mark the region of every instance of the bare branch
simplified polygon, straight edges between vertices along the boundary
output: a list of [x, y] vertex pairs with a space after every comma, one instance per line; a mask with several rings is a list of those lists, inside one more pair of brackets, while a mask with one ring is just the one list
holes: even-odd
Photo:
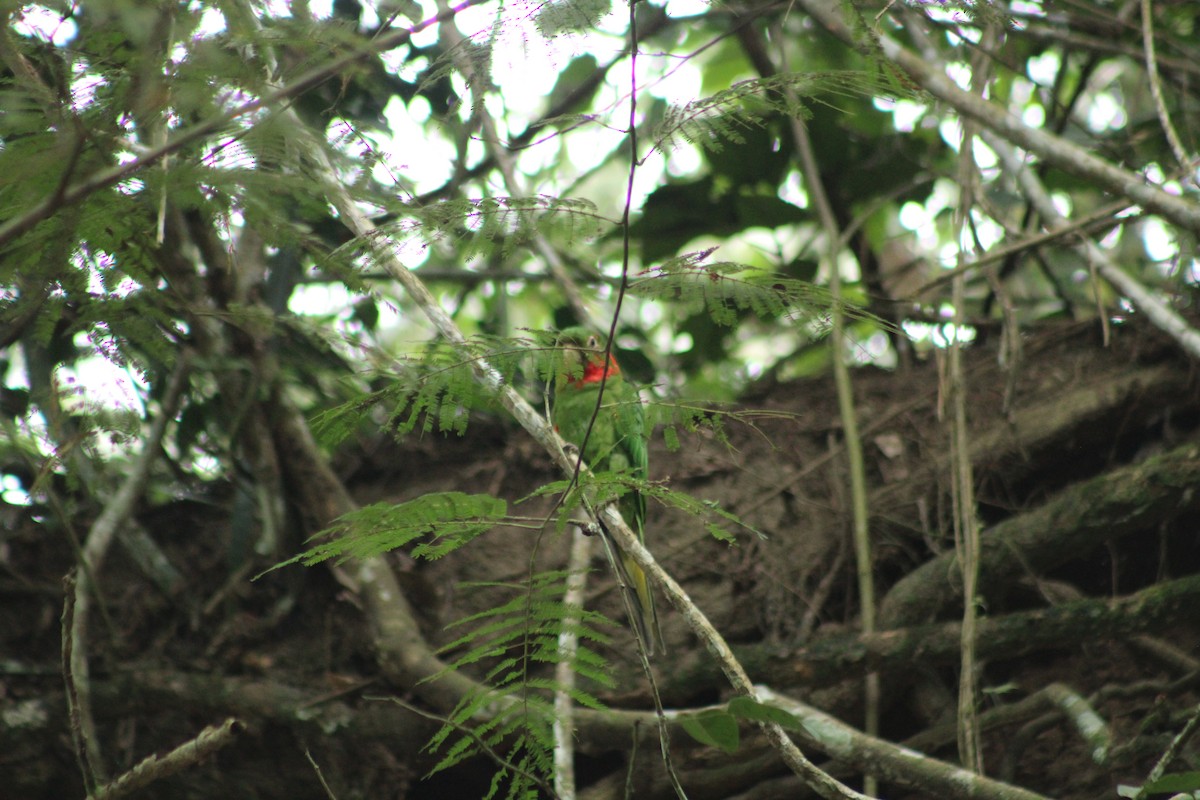
[[999, 782], [923, 755], [907, 748], [865, 735], [832, 716], [764, 687], [757, 687], [761, 700], [784, 709], [797, 717], [802, 723], [802, 732], [796, 736], [811, 746], [817, 747], [839, 761], [856, 765], [884, 780], [897, 782], [913, 788], [926, 790], [933, 796], [966, 800], [1046, 800], [1043, 796], [1020, 787]]
[[112, 782], [90, 794], [87, 800], [114, 800], [139, 790], [156, 781], [198, 764], [220, 749], [229, 745], [246, 729], [238, 719], [229, 718], [219, 725], [207, 727], [191, 740], [175, 748], [163, 756], [150, 756]]
[[70, 620], [69, 649], [64, 655], [69, 663], [66, 677], [75, 694], [78, 717], [92, 775], [103, 776], [103, 770], [99, 743], [91, 710], [89, 672], [87, 657], [87, 630], [95, 578], [119, 527], [132, 514], [136, 502], [144, 490], [151, 466], [160, 451], [160, 444], [186, 387], [190, 364], [185, 354], [180, 361], [171, 377], [158, 414], [146, 435], [142, 450], [122, 484], [92, 525], [82, 549], [79, 577], [74, 587], [73, 615]]
[[[1156, 294], [1147, 289], [1117, 265], [1106, 251], [1089, 238], [1083, 240], [1081, 246], [1087, 259], [1096, 266], [1098, 272], [1141, 310], [1154, 325], [1169, 335], [1193, 358], [1200, 358], [1200, 332], [1194, 329]], [[1038, 177], [1007, 143], [985, 131], [982, 136], [1002, 160], [1007, 170], [1014, 174], [1021, 189], [1052, 231], [1071, 225], [1057, 209]]]

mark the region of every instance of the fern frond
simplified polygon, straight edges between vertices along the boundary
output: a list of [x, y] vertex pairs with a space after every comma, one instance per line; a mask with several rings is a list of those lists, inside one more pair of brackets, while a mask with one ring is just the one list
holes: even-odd
[[598, 471], [579, 475], [577, 480], [566, 479], [545, 484], [517, 502], [518, 504], [534, 497], [562, 495], [556, 519], [556, 530], [561, 533], [572, 520], [573, 510], [579, 507], [585, 497], [590, 505], [596, 506], [611, 502], [629, 491], [629, 487], [626, 475], [620, 472]]
[[[447, 748], [433, 771], [446, 769], [484, 750], [502, 766], [493, 789], [507, 783], [508, 796], [528, 790], [528, 781], [552, 774], [554, 693], [566, 691], [578, 705], [598, 709], [605, 708], [599, 699], [582, 688], [561, 686], [555, 679], [529, 674], [534, 664], [557, 664], [567, 656], [558, 649], [558, 636], [566, 625], [577, 632], [581, 641], [607, 642], [607, 636], [599, 627], [613, 624], [599, 613], [567, 608], [562, 602], [567, 572], [553, 571], [533, 575], [527, 585], [488, 583], [471, 584], [473, 588], [507, 591], [512, 596], [467, 619], [456, 622], [454, 626], [470, 626], [469, 632], [442, 650], [467, 649], [447, 665], [446, 671], [477, 665], [486, 666], [482, 681], [488, 688], [465, 696], [427, 747], [432, 752]], [[581, 645], [571, 660], [573, 671], [604, 686], [613, 685], [603, 657]]]
[[739, 527], [763, 539], [765, 535], [733, 513], [723, 508], [716, 501], [700, 499], [684, 492], [675, 491], [661, 484], [647, 482], [645, 487], [640, 489], [644, 494], [667, 506], [679, 509], [698, 519], [713, 538], [732, 543], [737, 538], [729, 527]]
[[710, 150], [722, 150], [726, 142], [739, 143], [744, 141], [741, 130], [762, 125], [771, 114], [807, 119], [812, 115], [804, 102], [816, 100], [820, 94], [834, 94], [846, 96], [877, 95], [896, 96], [896, 86], [871, 73], [859, 71], [829, 71], [825, 72], [787, 73], [736, 82], [727, 89], [679, 106], [670, 106], [662, 119], [651, 134], [655, 149], [661, 150], [677, 146], [681, 140]]
[[[523, 648], [527, 640], [535, 644], [551, 642], [556, 650], [558, 634], [568, 625], [583, 640], [605, 643], [610, 639], [601, 626], [612, 626], [612, 622], [596, 611], [567, 608], [561, 601], [567, 574], [558, 570], [536, 574], [528, 585], [495, 587], [512, 591], [512, 596], [504, 602], [495, 602], [488, 608], [469, 617], [455, 621], [448, 627], [474, 626], [465, 635], [442, 647], [443, 653], [466, 647], [470, 648], [448, 664], [448, 669], [457, 669], [496, 656], [514, 642], [519, 642]], [[474, 624], [490, 619], [487, 624], [479, 626]], [[587, 648], [580, 647], [580, 652], [587, 654]]]
[[548, 39], [564, 34], [582, 33], [595, 29], [599, 24], [612, 10], [612, 0], [551, 0], [541, 5], [534, 16], [534, 22], [540, 34]]
[[372, 410], [386, 398], [390, 396], [390, 388], [360, 394], [356, 397], [337, 406], [319, 412], [310, 419], [310, 427], [317, 441], [326, 447], [332, 447], [351, 436], [363, 420], [369, 416]]
[[555, 241], [570, 242], [594, 240], [611, 226], [612, 222], [600, 215], [595, 205], [588, 200], [540, 195], [528, 197], [487, 197], [471, 199], [450, 199], [422, 206], [406, 206], [400, 219], [380, 230], [388, 239], [387, 246], [396, 250], [418, 249], [432, 245], [443, 247], [454, 252], [457, 259], [465, 261], [485, 256], [507, 258], [539, 237], [551, 237]]
[[656, 400], [646, 404], [647, 418], [656, 427], [660, 428], [666, 447], [673, 452], [679, 450], [679, 428], [693, 434], [702, 429], [711, 433], [716, 440], [728, 447], [732, 447], [725, 429], [724, 421], [727, 415], [710, 406], [701, 406], [676, 402], [664, 402]]
[[[443, 745], [450, 744], [442, 757], [429, 771], [431, 775], [457, 765], [483, 751], [494, 759], [499, 767], [487, 796], [493, 797], [506, 780], [509, 784], [507, 796], [523, 793], [535, 785], [547, 783], [553, 767], [551, 729], [553, 714], [552, 706], [544, 703], [532, 702], [508, 694], [503, 698], [508, 701], [497, 708], [497, 692], [485, 691], [466, 698], [426, 747], [429, 752], [437, 752]], [[456, 738], [451, 738], [455, 732], [461, 734]]]
[[649, 276], [631, 284], [628, 291], [644, 297], [700, 306], [720, 325], [733, 326], [741, 313], [751, 313], [763, 319], [781, 319], [808, 324], [808, 335], [824, 335], [831, 327], [831, 308], [840, 303], [844, 314], [852, 318], [870, 319], [882, 325], [886, 323], [858, 307], [836, 299], [823, 287], [765, 270], [733, 262], [703, 263], [715, 248], [673, 258], [648, 271]]
[[470, 495], [458, 492], [430, 493], [401, 504], [379, 503], [363, 507], [341, 517], [330, 527], [312, 538], [328, 537], [325, 541], [294, 557], [276, 565], [272, 570], [297, 562], [310, 566], [334, 558], [339, 565], [352, 558], [369, 558], [407, 545], [427, 535], [433, 538], [413, 549], [413, 556], [429, 559], [439, 558], [458, 549], [503, 521], [507, 513], [507, 501], [487, 495]]
[[[580, 474], [578, 486], [570, 487], [570, 481], [560, 481], [542, 487], [530, 496], [568, 493], [561, 505], [568, 510], [578, 504], [581, 493], [586, 493], [590, 502], [597, 506], [610, 502], [631, 491], [636, 491], [669, 507], [676, 508], [697, 518], [715, 538], [731, 542], [736, 538], [729, 527], [740, 528], [765, 539], [763, 534], [734, 514], [724, 509], [714, 501], [698, 499], [686, 493], [673, 490], [662, 484], [636, 477], [631, 471], [596, 472], [589, 476]], [[698, 409], [693, 418], [698, 419], [702, 416]], [[563, 526], [569, 521], [563, 511]]]
[[[559, 683], [550, 679], [538, 678], [529, 678], [525, 685], [530, 688], [541, 689], [550, 694], [565, 691], [576, 704], [595, 710], [606, 710], [607, 706], [601, 702], [591, 694], [580, 690], [575, 687], [564, 687]], [[613, 682], [610, 676], [606, 685], [611, 687]]]
[[[451, 663], [449, 668], [460, 669], [493, 658], [498, 658], [515, 646], [532, 661], [547, 663], [557, 663], [562, 660], [557, 654], [557, 637], [562, 630], [576, 631], [581, 638], [605, 644], [610, 638], [596, 625], [601, 624], [612, 625], [611, 621], [601, 615], [594, 617], [591, 624], [584, 624], [573, 621], [565, 623], [559, 618], [556, 624], [551, 624], [560, 614], [546, 613], [544, 608], [540, 610], [524, 608], [516, 604], [507, 608], [505, 617], [474, 629], [469, 633], [443, 647], [443, 651], [450, 651], [470, 644], [470, 649]], [[514, 664], [503, 661], [489, 672], [489, 677], [493, 677]], [[563, 608], [560, 602], [554, 608]]]
[[325, 446], [335, 445], [351, 434], [364, 422], [380, 423], [373, 415], [378, 407], [386, 410], [382, 425], [401, 437], [414, 431], [427, 433], [435, 430], [462, 435], [466, 431], [471, 411], [495, 408], [494, 394], [483, 388], [476, 379], [474, 364], [482, 359], [509, 384], [519, 383], [544, 372], [544, 342], [538, 339], [499, 338], [476, 335], [461, 345], [439, 341], [426, 344], [422, 352], [396, 360], [385, 377], [388, 386], [363, 393], [340, 405], [317, 414], [312, 421], [314, 432]]
[[759, 427], [758, 422], [764, 419], [795, 419], [798, 415], [788, 412], [758, 409], [743, 410], [717, 403], [654, 400], [643, 405], [647, 412], [647, 420], [660, 430], [667, 448], [673, 451], [680, 449], [679, 432], [681, 428], [690, 433], [704, 430], [729, 450], [735, 449], [727, 434], [727, 423], [734, 422], [745, 426], [760, 436], [769, 447], [775, 448], [774, 439]]

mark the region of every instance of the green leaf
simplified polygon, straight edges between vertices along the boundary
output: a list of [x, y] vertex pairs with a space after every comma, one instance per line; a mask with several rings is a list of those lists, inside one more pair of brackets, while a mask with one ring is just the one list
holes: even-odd
[[1191, 772], [1172, 773], [1163, 776], [1157, 780], [1144, 784], [1141, 788], [1142, 793], [1146, 794], [1155, 793], [1167, 793], [1194, 792], [1200, 789], [1200, 772], [1193, 771]]
[[678, 431], [673, 425], [668, 425], [662, 429], [663, 440], [668, 450], [672, 452], [676, 452], [680, 449], [680, 445]]
[[[810, 335], [819, 335], [828, 325], [827, 320], [834, 301], [826, 289], [770, 271], [735, 262], [706, 262], [716, 247], [670, 259], [651, 269], [630, 286], [630, 292], [643, 297], [701, 306], [717, 325], [733, 326], [743, 314], [752, 314], [764, 320], [785, 319], [803, 325]], [[849, 317], [867, 319], [884, 328], [889, 323], [867, 313], [844, 298], [841, 302], [844, 313]], [[695, 340], [698, 331], [689, 329]], [[713, 343], [705, 341], [704, 346], [711, 347]]]
[[781, 182], [790, 166], [793, 149], [791, 135], [783, 135], [780, 129], [781, 118], [775, 117], [770, 123], [744, 130], [741, 135], [743, 141], [730, 143], [720, 149], [705, 149], [704, 157], [711, 165], [714, 173], [724, 176], [738, 185], [754, 185], [765, 183], [775, 187]]
[[788, 729], [797, 730], [803, 729], [803, 723], [799, 718], [787, 711], [776, 706], [765, 704], [748, 697], [740, 696], [730, 700], [727, 706], [730, 714], [737, 718], [755, 722], [774, 723]]
[[692, 715], [683, 715], [679, 717], [680, 724], [687, 733], [700, 743], [718, 748], [728, 754], [733, 754], [739, 746], [739, 733], [737, 720], [734, 716], [724, 711], [711, 710]]
[[581, 85], [595, 73], [599, 65], [594, 55], [586, 54], [575, 58], [561, 71], [549, 97], [550, 108], [557, 108], [571, 98], [572, 104], [561, 111], [565, 114], [575, 114], [583, 112], [588, 106], [601, 84], [599, 81], [593, 83], [588, 90], [575, 96]]

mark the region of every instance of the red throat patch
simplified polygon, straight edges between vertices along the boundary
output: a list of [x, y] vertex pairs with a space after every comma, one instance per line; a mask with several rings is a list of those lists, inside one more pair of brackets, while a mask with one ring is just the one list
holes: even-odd
[[569, 379], [570, 385], [583, 386], [599, 383], [611, 375], [620, 375], [620, 368], [614, 359], [610, 355], [607, 369], [601, 364], [599, 358], [594, 360], [590, 359], [584, 366], [583, 375], [577, 379]]

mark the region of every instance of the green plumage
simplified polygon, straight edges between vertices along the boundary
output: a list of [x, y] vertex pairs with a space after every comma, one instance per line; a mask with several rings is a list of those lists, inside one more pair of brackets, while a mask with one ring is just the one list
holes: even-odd
[[[552, 420], [564, 440], [580, 447], [583, 460], [595, 471], [628, 472], [638, 479], [648, 480], [648, 455], [644, 411], [636, 388], [624, 380], [614, 360], [605, 370], [605, 344], [603, 338], [584, 328], [569, 328], [558, 336], [559, 358], [556, 374]], [[650, 586], [642, 569], [622, 551], [619, 560], [638, 614], [634, 621], [650, 654], [663, 651], [663, 643]], [[621, 515], [644, 542], [645, 498], [638, 491], [627, 491], [617, 504]], [[597, 401], [603, 403], [597, 414]]]

